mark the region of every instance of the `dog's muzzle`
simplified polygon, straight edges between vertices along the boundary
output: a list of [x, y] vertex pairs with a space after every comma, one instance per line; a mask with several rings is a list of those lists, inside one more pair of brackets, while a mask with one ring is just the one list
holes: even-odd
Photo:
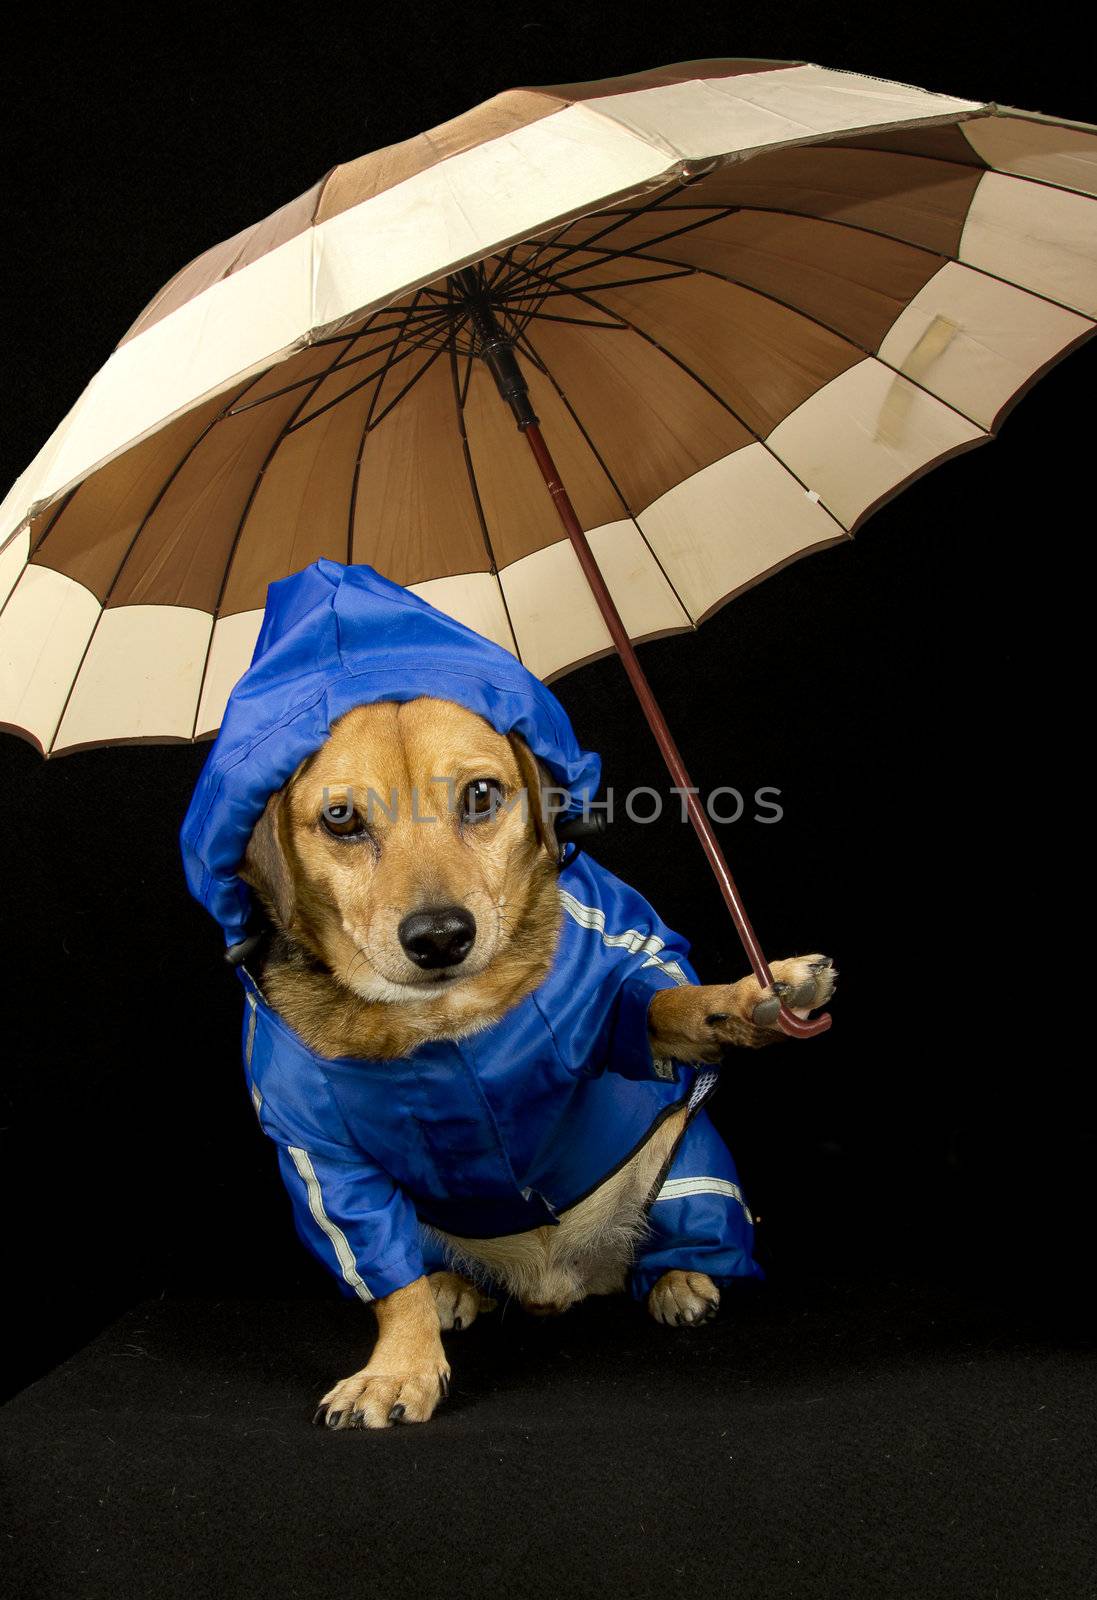
[[458, 905], [428, 909], [408, 915], [399, 924], [398, 935], [403, 951], [415, 965], [426, 970], [448, 968], [462, 963], [471, 950], [476, 939], [476, 921], [470, 912]]

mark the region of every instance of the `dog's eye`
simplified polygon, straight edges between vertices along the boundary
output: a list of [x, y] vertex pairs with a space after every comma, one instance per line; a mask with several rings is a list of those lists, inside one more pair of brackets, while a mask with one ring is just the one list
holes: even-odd
[[473, 823], [485, 820], [495, 815], [498, 806], [503, 797], [503, 786], [497, 779], [477, 779], [465, 786], [461, 800], [461, 816], [463, 821]]
[[332, 801], [323, 808], [320, 817], [321, 826], [331, 835], [340, 838], [363, 837], [368, 830], [349, 801], [339, 799]]

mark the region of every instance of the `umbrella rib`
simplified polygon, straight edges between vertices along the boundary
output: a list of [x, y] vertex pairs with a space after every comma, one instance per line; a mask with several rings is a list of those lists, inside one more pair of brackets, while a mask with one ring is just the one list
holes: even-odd
[[[754, 210], [764, 216], [786, 216], [802, 222], [823, 222], [833, 227], [843, 227], [853, 234], [867, 234], [874, 238], [883, 238], [893, 245], [905, 245], [910, 250], [918, 250], [926, 256], [934, 256], [939, 261], [952, 261], [966, 272], [976, 272], [982, 277], [1033, 297], [1058, 310], [1067, 310], [1077, 317], [1082, 317], [1089, 322], [1094, 322], [1094, 318], [1086, 316], [1086, 312], [1041, 292], [1028, 287], [1027, 283], [1016, 283], [1010, 278], [1005, 278], [998, 272], [991, 272], [990, 267], [978, 267], [971, 261], [964, 261], [944, 250], [934, 250], [931, 245], [921, 245], [912, 238], [901, 238], [896, 234], [890, 234], [880, 227], [870, 227], [864, 222], [850, 222], [835, 216], [822, 216], [816, 211], [795, 211], [787, 206], [743, 205], [735, 208], [742, 215]], [[1078, 189], [1062, 190], [1066, 194], [1078, 194]], [[675, 206], [675, 210], [695, 210], [684, 206]], [[646, 248], [655, 240], [647, 240], [642, 248]], [[713, 220], [707, 217], [704, 225]], [[704, 269], [697, 267], [697, 273]], [[664, 235], [671, 238], [676, 235]]]
[[[485, 288], [489, 290], [493, 288], [503, 271], [512, 264], [513, 246], [498, 254], [496, 266], [490, 277], [485, 279]], [[450, 291], [449, 303], [452, 308], [452, 298], [451, 279], [447, 274], [446, 283]]]
[[840, 329], [824, 321], [810, 312], [782, 298], [746, 281], [712, 269], [698, 266], [693, 269], [696, 274], [741, 288], [800, 317], [859, 351], [866, 357], [878, 362], [972, 425], [988, 432], [978, 421], [937, 393], [884, 359], [874, 350]]
[[[616, 220], [611, 221], [606, 227], [596, 230], [586, 242], [589, 243], [606, 236], [630, 221], [666, 205], [677, 194], [681, 194], [693, 183], [698, 182], [697, 177], [678, 182], [664, 192], [642, 206], [624, 210], [619, 214], [613, 213]], [[566, 246], [565, 249], [570, 250], [582, 246]]]
[[[799, 306], [793, 306], [792, 302], [786, 301], [775, 294], [769, 294], [767, 290], [762, 290], [751, 283], [746, 283], [740, 278], [733, 277], [725, 272], [716, 272], [710, 267], [694, 267], [694, 272], [702, 277], [712, 278], [721, 283], [731, 283], [751, 294], [758, 294], [758, 298], [771, 302], [775, 306], [783, 307], [797, 317], [803, 317], [805, 322], [810, 322], [817, 328], [821, 328], [827, 333], [831, 333], [850, 347], [874, 362], [878, 362], [892, 373], [896, 374], [896, 378], [901, 378], [915, 389], [918, 389], [939, 405], [945, 406], [945, 410], [949, 411], [978, 429], [990, 438], [990, 430], [973, 416], [967, 416], [966, 412], [939, 394], [900, 369], [885, 360], [876, 350], [868, 349], [867, 344], [860, 344], [859, 339], [851, 338], [848, 333], [843, 333], [840, 328], [835, 328], [829, 323], [824, 322]], [[951, 261], [951, 256], [942, 256], [939, 251], [930, 251], [941, 261]], [[627, 327], [635, 333], [640, 333], [641, 329], [629, 322]], [[604, 307], [612, 315], [621, 315], [610, 307]], [[611, 288], [615, 285], [600, 285], [600, 288]], [[696, 378], [697, 374], [690, 372], [691, 378]], [[914, 246], [920, 250], [924, 250], [924, 246]], [[650, 282], [642, 278], [637, 282]], [[958, 266], [964, 266], [964, 262], [958, 262]], [[598, 326], [598, 323], [590, 323], [590, 326]], [[659, 259], [652, 256], [652, 261]], [[761, 434], [755, 436], [761, 439]]]
[[1093, 318], [1071, 306], [1039, 291], [1017, 283], [990, 270], [962, 260], [956, 255], [913, 242], [879, 229], [837, 218], [819, 216], [815, 213], [777, 207], [750, 205], [741, 208], [744, 213], [751, 211], [825, 223], [904, 245], [944, 261], [950, 261], [971, 272], [979, 274], [1055, 307], [1092, 322]]
[[[146, 511], [137, 529], [130, 540], [104, 596], [100, 602], [100, 607], [72, 678], [50, 740], [51, 747], [61, 727], [74, 691], [96, 635], [98, 627], [122, 573], [149, 521], [161, 503], [171, 485], [202, 442], [219, 421], [224, 419], [232, 402], [230, 401], [207, 423], [173, 467]], [[243, 393], [265, 374], [259, 373], [252, 378], [239, 393]]]
[[[277, 451], [287, 436], [287, 425], [307, 403], [310, 395], [306, 393], [275, 435], [255, 476], [240, 515], [230, 548], [227, 553], [216, 598], [211, 613], [211, 625], [195, 699], [195, 708], [190, 739], [192, 743], [196, 738], [197, 723], [209, 664], [216, 625], [227, 588], [231, 568], [241, 542], [246, 524], [265, 474]], [[331, 366], [314, 376], [312, 393], [324, 383], [332, 370]], [[351, 342], [358, 335], [346, 335]]]
[[[697, 269], [687, 264], [673, 263], [678, 269], [672, 272], [644, 275], [625, 280], [614, 280], [604, 283], [600, 282], [590, 285], [579, 285], [602, 291], [607, 289], [633, 286], [691, 275]], [[565, 296], [574, 292], [574, 285], [565, 285], [544, 291], [541, 295], [541, 304], [547, 298]], [[537, 288], [517, 289], [507, 297], [509, 300], [522, 299], [537, 293]], [[598, 263], [584, 263], [582, 267], [573, 270], [590, 270]]]
[[[1087, 191], [1074, 189], [1067, 185], [1021, 173], [1009, 173], [989, 165], [972, 149], [973, 160], [969, 162], [946, 156], [938, 155], [926, 156], [913, 151], [881, 149], [873, 146], [856, 146], [834, 142], [823, 147], [850, 151], [866, 150], [872, 153], [900, 157], [905, 160], [928, 161], [937, 164], [956, 166], [963, 171], [984, 174], [991, 172], [1060, 191], [1064, 193], [1086, 195]], [[978, 121], [984, 119], [971, 117], [963, 119]], [[959, 127], [958, 123], [950, 125]]]
[[[577, 263], [558, 272], [552, 270], [570, 255], [578, 254], [588, 249], [612, 259], [635, 256], [635, 249], [625, 246], [613, 249], [595, 246], [594, 241], [603, 235], [596, 233], [588, 238], [560, 247], [561, 251], [548, 266], [553, 273], [554, 281], [584, 270], [586, 263]], [[645, 249], [704, 227], [741, 212], [744, 208], [740, 204], [704, 207], [709, 214], [693, 221], [643, 241], [641, 246]], [[519, 271], [529, 264], [516, 262], [516, 266]], [[695, 211], [696, 207], [683, 207], [676, 209]]]
[[520, 327], [510, 313], [504, 310], [502, 314], [508, 321], [514, 324], [517, 339], [524, 340], [526, 353], [538, 370], [551, 379], [551, 375], [539, 356], [527, 339], [524, 339], [525, 331], [529, 318]]
[[[376, 373], [370, 373], [348, 389], [327, 402], [315, 411], [310, 411], [309, 416], [302, 416], [288, 431], [295, 435], [299, 427], [308, 427], [310, 422], [314, 422], [327, 411], [333, 410], [333, 406], [342, 405], [343, 400], [349, 400], [350, 395], [357, 394], [358, 390], [363, 389], [375, 378], [380, 379], [376, 386], [381, 388], [381, 382], [385, 375], [399, 362], [407, 362], [409, 355], [415, 355], [417, 350], [427, 349], [424, 340], [420, 339], [408, 339], [408, 347], [402, 355], [395, 355], [395, 350], [400, 343], [400, 339], [393, 339], [392, 348], [384, 364], [377, 369]], [[402, 400], [414, 386], [445, 348], [445, 343], [435, 351], [435, 355], [418, 370], [389, 406], [384, 410], [376, 421], [381, 422], [389, 412], [398, 400]], [[443, 325], [447, 319], [443, 316], [437, 326]], [[433, 327], [430, 331], [430, 339], [437, 329]], [[421, 294], [423, 290], [416, 290], [416, 294]], [[337, 372], [337, 367], [332, 369]]]
[[[213, 427], [230, 413], [230, 408], [240, 396], [257, 383], [264, 374], [260, 373], [251, 378], [201, 431], [170, 471], [144, 515], [124, 555], [107, 594], [108, 599], [119, 574], [148, 520], [155, 511], [176, 476]], [[48, 536], [53, 530], [62, 513], [88, 479], [84, 478], [74, 486], [42, 535], [33, 551], [28, 550], [27, 565], [33, 556], [38, 553]]]
[[369, 426], [369, 432], [377, 427], [391, 411], [406, 395], [434, 364], [445, 351], [446, 345], [441, 345], [413, 375], [406, 385], [398, 392], [384, 409], [372, 421]]
[[[393, 351], [405, 336], [402, 331], [386, 345], [374, 348], [341, 362], [337, 362], [325, 370], [325, 376], [329, 377], [376, 357], [381, 350]], [[298, 389], [313, 386], [313, 376], [306, 376], [242, 406], [237, 407], [229, 414], [236, 415], [266, 404]], [[389, 366], [389, 359], [373, 372], [368, 374], [338, 398], [343, 398], [368, 384]], [[432, 332], [446, 320], [434, 311]], [[360, 333], [343, 336], [343, 343], [348, 339], [353, 341], [364, 336]], [[307, 348], [320, 348], [319, 343]], [[413, 353], [411, 348], [405, 354]], [[322, 341], [327, 344], [333, 341]], [[318, 412], [313, 415], [323, 414]]]
[[566, 395], [534, 348], [528, 337], [524, 334], [519, 336], [522, 343], [550, 381], [583, 437], [618, 498], [628, 517], [635, 527], [643, 543], [648, 550], [692, 628], [696, 629], [697, 624], [639, 523], [618, 483]]
[[[354, 530], [360, 473], [366, 441], [370, 430], [370, 424], [387, 372], [391, 367], [399, 341], [399, 336], [393, 344], [388, 363], [382, 372], [369, 402], [356, 454], [348, 511], [347, 548], [347, 564], [352, 565]], [[422, 289], [416, 293], [411, 308], [413, 312]]]
[[[668, 349], [656, 339], [628, 319], [622, 319], [627, 321], [629, 328], [682, 369], [696, 383], [725, 409], [767, 452], [808, 493], [811, 488], [776, 453], [761, 434], [742, 417], [728, 401], [715, 390], [681, 358]], [[612, 314], [609, 308], [602, 306], [590, 295], [583, 291], [576, 291], [577, 297], [586, 301], [603, 314]], [[848, 537], [850, 531], [820, 497], [817, 502]]]
[[[989, 436], [990, 430], [976, 419], [914, 377], [906, 373], [881, 357], [878, 353], [843, 331], [825, 322], [811, 313], [755, 285], [748, 283], [729, 274], [720, 273], [712, 269], [692, 264], [689, 272], [737, 286], [787, 310], [840, 339], [852, 348], [860, 351], [865, 357], [876, 361], [900, 377], [963, 420]], [[981, 271], [977, 268], [969, 268], [967, 263], [960, 262], [956, 258], [920, 245], [910, 245], [922, 253], [932, 255], [941, 262], [952, 261], [968, 270]], [[838, 225], [856, 228], [899, 243], [909, 243], [905, 241], [895, 240], [893, 235], [879, 234], [877, 230], [863, 229], [855, 224], [838, 223]], [[780, 211], [781, 215], [809, 217], [825, 224], [832, 220], [828, 218], [813, 218], [812, 214]], [[647, 259], [654, 263], [663, 262], [671, 263], [671, 259], [637, 254], [635, 259]], [[629, 285], [611, 283], [595, 286], [600, 293], [611, 288]], [[661, 280], [653, 277], [633, 281], [638, 284]], [[550, 320], [566, 320], [547, 316], [542, 313], [533, 313], [533, 315]], [[773, 211], [777, 208], [766, 208], [744, 207], [743, 211], [762, 209]], [[1018, 285], [1011, 285], [1024, 293], [1034, 293]], [[640, 331], [627, 322], [623, 325], [634, 331]], [[611, 308], [603, 308], [613, 315], [620, 315]], [[577, 293], [576, 288], [561, 291], [567, 293]], [[586, 326], [608, 326], [604, 324], [589, 323]], [[987, 273], [985, 275], [998, 279], [996, 274]], [[1037, 295], [1041, 300], [1048, 297]], [[1060, 302], [1049, 302], [1058, 306]]]
[[[819, 211], [796, 211], [790, 206], [768, 205], [740, 205], [735, 209], [743, 214], [756, 210], [763, 216], [788, 216], [802, 222], [827, 222], [833, 227], [843, 227], [853, 234], [867, 234], [874, 238], [884, 238], [894, 245], [905, 245], [910, 250], [918, 250], [941, 261], [954, 261], [967, 272], [974, 272], [1014, 290], [1018, 290], [1060, 310], [1067, 310], [1077, 317], [1086, 317], [1086, 312], [1028, 287], [985, 267], [978, 267], [971, 261], [963, 261], [946, 250], [935, 250], [933, 245], [921, 245], [912, 238], [903, 238], [898, 234], [891, 234], [881, 227], [868, 227], [867, 222], [850, 222], [839, 216], [820, 216]], [[698, 206], [675, 206], [674, 211], [695, 211]], [[1079, 194], [1079, 190], [1067, 189], [1062, 194]], [[1036, 182], [1036, 179], [1022, 178], [1018, 182]], [[1002, 173], [1003, 178], [1012, 178], [1013, 173]], [[1057, 184], [1049, 184], [1050, 189], [1057, 189]], [[578, 245], [579, 251], [586, 246]]]
[[[458, 378], [456, 339], [456, 326], [451, 331], [448, 343], [452, 383], [455, 403], [455, 412], [470, 488], [490, 566], [490, 573], [495, 578], [518, 660], [523, 660], [501, 577], [479, 491], [468, 438], [464, 414], [464, 400]], [[452, 301], [452, 286], [449, 293]]]
[[[589, 239], [572, 245], [559, 247], [559, 253], [549, 261], [543, 262], [540, 268], [535, 267], [535, 256], [524, 262], [515, 262], [511, 278], [503, 287], [503, 293], [513, 294], [525, 292], [507, 285], [517, 282], [523, 276], [538, 276], [553, 287], [545, 292], [566, 293], [568, 289], [556, 287], [562, 279], [591, 268], [590, 261], [579, 261], [570, 266], [561, 266], [570, 258], [588, 251], [609, 260], [628, 261], [638, 254], [634, 248], [623, 247], [619, 248], [597, 247]], [[675, 238], [738, 212], [742, 207], [716, 208], [714, 214], [642, 242], [643, 248]]]
[[[537, 246], [525, 262], [515, 262], [513, 255], [513, 249], [509, 254], [510, 274], [504, 280], [496, 295], [497, 304], [501, 305], [512, 296], [511, 285], [518, 281], [521, 276], [530, 277], [532, 274], [531, 270], [546, 247], [543, 243]], [[537, 292], [531, 289], [530, 293]]]
[[[671, 360], [727, 410], [785, 471], [808, 493], [813, 492], [810, 487], [773, 449], [765, 438], [738, 413], [733, 406], [708, 384], [683, 360], [638, 326], [630, 323], [631, 329]], [[817, 502], [848, 537], [851, 531], [820, 497]]]
[[517, 315], [507, 306], [501, 304], [497, 309], [497, 314], [502, 320], [513, 328], [516, 338], [525, 329], [534, 313], [530, 311], [523, 311]]
[[[726, 209], [728, 215], [754, 213], [787, 217], [792, 219], [819, 222], [903, 245], [943, 261], [952, 261], [969, 271], [974, 272], [1061, 309], [1067, 310], [1084, 318], [1086, 314], [1037, 290], [1016, 283], [987, 268], [962, 261], [957, 255], [906, 239], [881, 229], [839, 218], [791, 208], [748, 203]], [[656, 244], [678, 236], [677, 231], [642, 242], [641, 250], [645, 250]], [[698, 227], [707, 226], [717, 218], [706, 217], [700, 221], [678, 231], [685, 233]], [[575, 250], [581, 250], [592, 246], [593, 239], [599, 235], [592, 235], [590, 239], [574, 246]], [[679, 206], [670, 209], [692, 212], [698, 208], [694, 206]], [[621, 214], [625, 220], [635, 214], [630, 212]], [[624, 252], [615, 252], [606, 253], [615, 257]], [[640, 252], [630, 252], [642, 259]], [[1078, 191], [1062, 191], [1073, 193]]]
[[[607, 322], [576, 318], [537, 311], [521, 312], [523, 319], [522, 325], [523, 330], [530, 320], [548, 320], [554, 322], [614, 331], [627, 331], [627, 325], [619, 321], [613, 322]], [[509, 318], [518, 326], [516, 318]]]
[[469, 391], [474, 362], [474, 356], [471, 350], [466, 353], [466, 364], [461, 391], [461, 404], [463, 409]]
[[[363, 326], [352, 334], [346, 332], [322, 337], [311, 341], [309, 347], [318, 348], [328, 345], [343, 343], [348, 337], [357, 338], [376, 333], [403, 330], [410, 313], [397, 314], [397, 320], [387, 324], [373, 325], [372, 319], [394, 309], [391, 304], [369, 314]], [[426, 306], [414, 315], [420, 319], [426, 319], [435, 315], [439, 306]], [[426, 291], [421, 289], [415, 292], [420, 294]]]
[[[780, 216], [829, 224], [901, 244], [928, 254], [947, 259], [959, 259], [932, 248], [870, 226], [814, 212], [776, 206], [768, 206], [749, 202], [730, 207], [722, 208], [710, 207], [705, 210], [725, 210], [727, 215], [755, 213]], [[718, 218], [714, 216], [706, 216], [685, 227], [641, 242], [639, 247], [642, 251], [671, 238], [709, 225]], [[578, 250], [594, 248], [592, 239], [577, 244], [571, 249]], [[681, 206], [672, 209], [692, 212], [700, 208], [694, 206]], [[615, 255], [623, 252], [606, 252]]]

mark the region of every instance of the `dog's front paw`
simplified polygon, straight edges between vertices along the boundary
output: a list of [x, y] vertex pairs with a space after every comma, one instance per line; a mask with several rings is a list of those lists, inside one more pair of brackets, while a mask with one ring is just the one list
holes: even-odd
[[728, 985], [684, 986], [660, 990], [652, 998], [649, 1009], [649, 1034], [653, 1055], [689, 1062], [719, 1063], [729, 1046], [755, 1048], [783, 1037], [778, 1025], [778, 1014], [782, 1001], [801, 1017], [828, 1001], [834, 991], [837, 974], [829, 957], [811, 954], [772, 963], [773, 987], [763, 989], [753, 975]]
[[361, 1428], [383, 1428], [398, 1422], [424, 1422], [429, 1420], [440, 1401], [448, 1395], [450, 1372], [448, 1365], [425, 1371], [396, 1374], [374, 1370], [372, 1365], [337, 1384], [324, 1396], [314, 1418], [315, 1422], [334, 1429]]
[[714, 1317], [720, 1301], [720, 1292], [707, 1274], [674, 1269], [667, 1272], [660, 1277], [650, 1292], [647, 1301], [649, 1312], [656, 1321], [673, 1326], [696, 1326]]
[[[750, 1020], [755, 1027], [764, 1031], [777, 1029], [780, 1005], [784, 1003], [794, 1014], [803, 1019], [814, 1009], [827, 1003], [834, 993], [838, 974], [831, 959], [823, 955], [816, 954], [773, 962], [770, 968], [775, 982], [770, 989], [762, 990], [753, 977], [742, 981], [749, 987], [744, 999], [751, 1007]], [[751, 985], [755, 992], [753, 998], [748, 992]]]
[[483, 1294], [476, 1285], [457, 1273], [442, 1271], [430, 1274], [427, 1280], [437, 1309], [442, 1331], [468, 1329], [479, 1313], [486, 1313], [496, 1308], [498, 1301]]

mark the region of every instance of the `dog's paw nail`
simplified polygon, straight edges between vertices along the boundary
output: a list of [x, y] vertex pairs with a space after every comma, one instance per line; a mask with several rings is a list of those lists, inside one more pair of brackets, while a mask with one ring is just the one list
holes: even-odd
[[450, 1389], [449, 1376], [443, 1372], [439, 1372], [439, 1381], [442, 1398], [445, 1399], [449, 1397]]
[[831, 959], [824, 956], [810, 963], [811, 969], [817, 971], [822, 970], [833, 965]]
[[366, 1427], [366, 1421], [364, 1409], [355, 1409], [351, 1411], [347, 1426], [353, 1429], [360, 1429]]
[[707, 1026], [714, 1027], [728, 1020], [728, 1013], [711, 1013], [705, 1017], [705, 1022]]
[[463, 1319], [459, 1316], [454, 1316], [453, 1326], [455, 1330], [460, 1331], [463, 1329]]
[[774, 993], [780, 996], [784, 996], [790, 992], [791, 985], [785, 981], [775, 980], [772, 985], [772, 989]]
[[339, 1427], [343, 1415], [342, 1411], [334, 1411], [328, 1413], [327, 1419], [327, 1426], [334, 1429]]
[[400, 1403], [396, 1403], [392, 1407], [388, 1415], [388, 1421], [393, 1422], [401, 1420], [405, 1414], [406, 1408], [404, 1404]]
[[312, 1426], [318, 1426], [323, 1425], [326, 1415], [325, 1407], [322, 1403], [316, 1411], [312, 1419]]

